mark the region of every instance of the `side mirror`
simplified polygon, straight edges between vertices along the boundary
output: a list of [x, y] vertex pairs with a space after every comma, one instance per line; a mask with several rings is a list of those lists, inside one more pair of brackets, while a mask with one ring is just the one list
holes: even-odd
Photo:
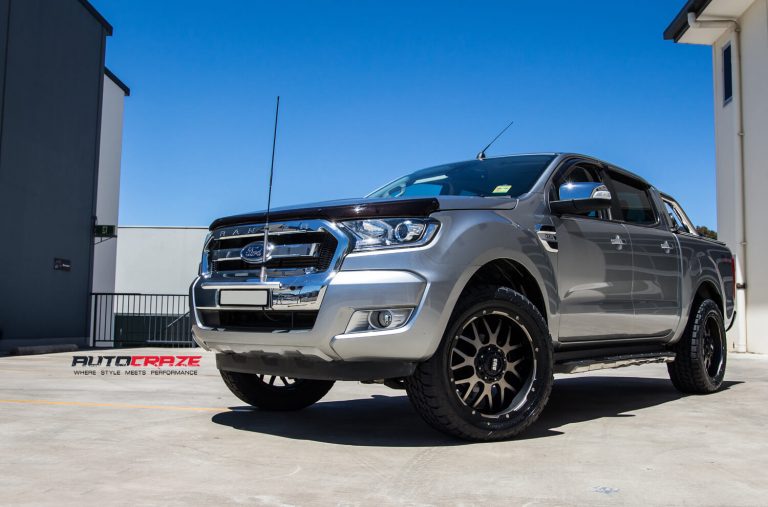
[[560, 186], [559, 191], [560, 200], [550, 201], [550, 208], [553, 214], [575, 214], [611, 208], [611, 193], [604, 184], [597, 182], [577, 182], [575, 183], [566, 183]]

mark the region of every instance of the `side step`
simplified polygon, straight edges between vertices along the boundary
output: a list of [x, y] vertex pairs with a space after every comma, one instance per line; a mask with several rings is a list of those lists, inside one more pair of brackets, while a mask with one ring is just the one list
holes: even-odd
[[618, 368], [628, 366], [656, 363], [667, 363], [675, 361], [675, 353], [671, 352], [651, 352], [649, 353], [627, 354], [575, 360], [555, 364], [554, 369], [555, 373], [579, 373], [604, 369]]

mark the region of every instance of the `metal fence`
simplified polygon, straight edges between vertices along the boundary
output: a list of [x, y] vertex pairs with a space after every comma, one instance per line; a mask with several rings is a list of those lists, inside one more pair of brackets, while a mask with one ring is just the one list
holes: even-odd
[[192, 338], [188, 295], [164, 294], [140, 294], [94, 293], [91, 300], [92, 310], [91, 345], [98, 347], [128, 347], [147, 346], [192, 347], [197, 346]]

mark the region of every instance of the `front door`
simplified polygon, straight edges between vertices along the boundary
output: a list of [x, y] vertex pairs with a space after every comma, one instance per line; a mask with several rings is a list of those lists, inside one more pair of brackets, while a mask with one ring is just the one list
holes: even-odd
[[634, 312], [632, 300], [632, 242], [623, 224], [595, 219], [563, 217], [555, 220], [558, 244], [558, 288], [560, 300], [560, 328], [559, 337], [560, 341], [591, 340], [627, 337], [634, 333], [633, 326]]
[[[557, 241], [557, 277], [560, 306], [559, 341], [570, 341], [595, 340], [627, 337], [633, 334], [634, 310], [632, 300], [632, 244], [624, 224], [610, 220], [610, 212], [606, 210], [582, 215], [565, 215], [553, 218]], [[558, 199], [555, 193], [562, 183], [586, 181], [601, 181], [600, 169], [583, 162], [562, 170], [553, 180], [550, 199]]]

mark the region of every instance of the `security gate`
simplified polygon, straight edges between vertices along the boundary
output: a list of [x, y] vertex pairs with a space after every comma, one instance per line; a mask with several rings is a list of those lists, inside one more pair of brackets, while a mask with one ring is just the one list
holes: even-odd
[[97, 347], [129, 347], [152, 346], [175, 347], [196, 347], [192, 337], [188, 295], [162, 294], [93, 293], [91, 299], [92, 320], [91, 335], [91, 345]]

